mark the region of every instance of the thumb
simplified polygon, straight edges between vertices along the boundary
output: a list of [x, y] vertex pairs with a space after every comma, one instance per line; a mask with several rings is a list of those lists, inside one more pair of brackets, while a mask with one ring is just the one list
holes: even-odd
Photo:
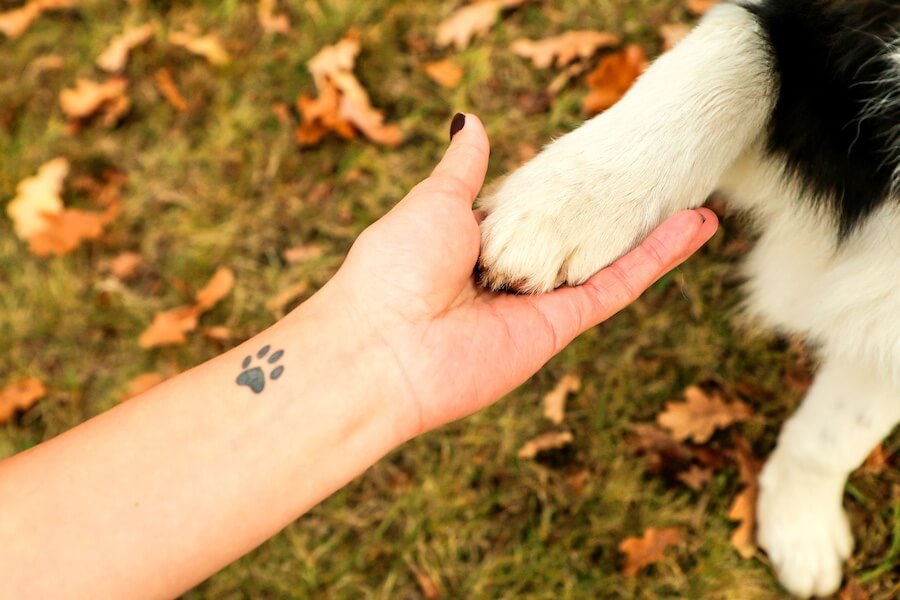
[[416, 191], [428, 193], [446, 193], [471, 207], [484, 182], [488, 166], [490, 147], [486, 132], [479, 118], [475, 115], [458, 113], [454, 118], [451, 127], [451, 144], [441, 161], [428, 178], [418, 186]]

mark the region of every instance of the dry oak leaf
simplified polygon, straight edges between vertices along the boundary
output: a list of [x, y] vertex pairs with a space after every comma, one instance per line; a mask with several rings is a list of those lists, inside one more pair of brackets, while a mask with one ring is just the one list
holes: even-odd
[[29, 250], [37, 256], [64, 255], [72, 252], [85, 240], [95, 240], [101, 236], [105, 227], [117, 217], [120, 211], [120, 204], [110, 205], [104, 212], [83, 211], [76, 209], [66, 209], [62, 213], [45, 215], [48, 225], [45, 229], [29, 238]]
[[689, 11], [697, 15], [705, 14], [707, 12], [716, 5], [719, 4], [720, 0], [686, 0], [685, 3]]
[[123, 110], [122, 102], [128, 103], [125, 93], [128, 83], [124, 78], [114, 77], [102, 83], [98, 83], [88, 79], [78, 79], [74, 88], [63, 89], [60, 93], [60, 104], [65, 114], [74, 119], [85, 119], [103, 109], [117, 116]]
[[170, 105], [180, 112], [186, 112], [190, 109], [187, 101], [181, 93], [170, 71], [165, 68], [160, 68], [154, 75], [154, 80], [157, 88]]
[[567, 374], [562, 377], [554, 388], [544, 397], [543, 402], [544, 406], [543, 413], [544, 417], [557, 425], [562, 423], [564, 419], [566, 401], [569, 394], [579, 391], [582, 383], [580, 377], [575, 374]]
[[536, 457], [539, 453], [562, 448], [570, 444], [574, 439], [572, 433], [568, 431], [562, 431], [560, 432], [552, 432], [544, 434], [526, 443], [518, 452], [517, 456], [521, 459], [531, 459]]
[[627, 577], [635, 577], [641, 569], [663, 559], [665, 550], [668, 546], [680, 544], [681, 540], [681, 534], [678, 529], [668, 528], [660, 530], [649, 528], [645, 532], [643, 537], [628, 537], [619, 544], [619, 549], [626, 557], [621, 573]]
[[0, 423], [5, 423], [10, 420], [16, 411], [22, 411], [27, 410], [46, 394], [46, 390], [41, 382], [33, 377], [7, 386], [0, 391]]
[[290, 22], [286, 14], [275, 14], [276, 4], [276, 0], [260, 0], [258, 7], [257, 14], [260, 25], [266, 33], [274, 33], [287, 34], [290, 30]]
[[593, 31], [571, 31], [561, 35], [541, 40], [534, 41], [526, 39], [521, 39], [514, 42], [510, 48], [513, 53], [524, 58], [531, 59], [535, 66], [539, 68], [547, 68], [553, 65], [561, 68], [579, 59], [587, 59], [594, 55], [599, 49], [617, 46], [621, 41], [619, 37], [610, 33]]
[[633, 44], [627, 46], [621, 51], [603, 58], [594, 71], [588, 74], [587, 81], [590, 91], [583, 101], [583, 109], [586, 114], [591, 115], [601, 112], [611, 107], [623, 97], [648, 65], [645, 53], [641, 47]]
[[64, 181], [69, 172], [69, 163], [65, 158], [59, 157], [42, 165], [35, 176], [24, 179], [18, 184], [16, 197], [7, 205], [7, 213], [13, 222], [15, 234], [21, 239], [26, 240], [47, 228], [49, 224], [47, 219], [48, 215], [59, 214], [64, 208], [61, 194]]
[[204, 36], [196, 36], [187, 32], [172, 32], [169, 36], [169, 42], [174, 45], [182, 47], [191, 53], [202, 57], [215, 66], [224, 66], [230, 62], [230, 57], [228, 53], [224, 48], [219, 37], [215, 34], [208, 34]]
[[158, 346], [183, 344], [186, 340], [186, 334], [197, 328], [199, 316], [214, 306], [231, 292], [234, 284], [234, 273], [229, 269], [221, 266], [207, 285], [196, 294], [196, 304], [188, 306], [183, 306], [165, 311], [157, 312], [151, 325], [140, 334], [138, 342], [142, 348], [149, 348]]
[[455, 62], [451, 58], [439, 61], [426, 63], [422, 65], [424, 72], [434, 81], [444, 88], [452, 89], [457, 87], [461, 82], [463, 75], [463, 69]]
[[485, 33], [491, 29], [504, 10], [514, 8], [524, 4], [529, 0], [480, 0], [464, 6], [460, 8], [438, 25], [436, 36], [437, 44], [443, 47], [453, 45], [458, 50], [464, 49], [476, 35]]
[[123, 396], [123, 400], [128, 400], [140, 395], [162, 383], [165, 379], [161, 374], [153, 372], [138, 375], [129, 381], [125, 392]]
[[705, 444], [718, 429], [722, 429], [736, 422], [745, 421], [752, 416], [752, 408], [737, 399], [732, 403], [726, 403], [719, 394], [709, 395], [697, 386], [690, 386], [684, 392], [685, 402], [668, 402], [665, 411], [658, 415], [657, 423], [669, 430], [677, 441], [684, 441], [689, 439], [698, 444]]
[[338, 73], [331, 78], [342, 94], [340, 102], [340, 113], [343, 118], [350, 122], [372, 141], [390, 147], [395, 147], [403, 141], [403, 134], [397, 125], [386, 125], [384, 114], [373, 108], [367, 93], [352, 73]]
[[734, 500], [728, 512], [728, 519], [741, 522], [730, 538], [732, 545], [743, 558], [748, 559], [753, 557], [756, 553], [755, 531], [756, 527], [756, 505], [759, 491], [758, 476], [761, 466], [761, 462], [753, 456], [749, 443], [743, 437], [735, 436], [735, 458], [738, 464], [739, 478], [745, 487]]
[[0, 31], [10, 39], [14, 39], [18, 37], [45, 11], [71, 8], [75, 6], [75, 0], [29, 0], [24, 6], [0, 13]]
[[148, 23], [128, 30], [118, 36], [114, 37], [105, 51], [96, 60], [97, 65], [102, 69], [108, 72], [121, 72], [127, 64], [130, 52], [135, 48], [148, 42], [154, 36], [154, 26]]

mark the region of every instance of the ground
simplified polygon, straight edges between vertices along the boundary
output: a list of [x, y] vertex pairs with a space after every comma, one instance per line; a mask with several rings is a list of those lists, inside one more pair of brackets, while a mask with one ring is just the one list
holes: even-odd
[[[127, 175], [122, 211], [105, 236], [63, 257], [37, 258], [13, 235], [10, 220], [0, 216], [0, 387], [24, 376], [38, 377], [49, 390], [44, 400], [0, 428], [0, 457], [23, 451], [123, 401], [130, 379], [144, 372], [175, 375], [268, 327], [277, 317], [266, 303], [290, 285], [307, 282], [309, 295], [335, 272], [355, 237], [427, 174], [446, 146], [449, 121], [457, 110], [480, 114], [492, 139], [491, 178], [519, 165], [524, 155], [580, 123], [584, 80], [576, 80], [551, 101], [543, 92], [556, 73], [536, 69], [507, 50], [518, 37], [540, 38], [580, 27], [611, 31], [657, 55], [660, 24], [693, 21], [679, 0], [544, 0], [515, 10], [463, 52], [436, 48], [434, 30], [456, 2], [301, 0], [281, 3], [293, 22], [288, 35], [264, 34], [258, 27], [255, 2], [217, 1], [108, 3], [84, 0], [77, 10], [46, 14], [17, 40], [0, 39], [0, 203], [14, 197], [16, 184], [55, 156], [66, 156], [81, 176], [114, 169]], [[692, 382], [713, 383], [752, 404], [758, 415], [737, 428], [761, 457], [771, 449], [780, 424], [802, 396], [802, 358], [796, 344], [756, 330], [739, 318], [740, 283], [733, 266], [752, 240], [737, 218], [725, 216], [722, 229], [709, 246], [618, 316], [581, 337], [520, 389], [481, 414], [408, 443], [263, 546], [186, 594], [186, 598], [588, 598], [775, 598], [781, 595], [763, 556], [743, 560], [728, 542], [735, 525], [726, 515], [740, 484], [735, 467], [725, 466], [699, 493], [650, 471], [626, 443], [635, 424], [649, 422]], [[305, 61], [355, 27], [363, 47], [355, 71], [379, 108], [407, 134], [397, 150], [332, 137], [314, 149], [297, 148], [291, 126], [281, 123], [272, 106], [315, 91]], [[890, 468], [853, 476], [847, 499], [858, 543], [848, 571], [876, 599], [900, 595], [900, 473]], [[127, 69], [133, 106], [116, 128], [90, 123], [73, 134], [57, 98], [78, 77], [101, 77], [92, 61], [124, 27], [150, 21], [158, 27], [154, 40], [133, 53]], [[145, 350], [136, 342], [155, 312], [182, 304], [221, 265], [234, 270], [237, 283], [231, 296], [201, 318], [201, 325], [230, 327], [233, 340], [219, 343], [194, 333], [185, 345]], [[622, 576], [618, 542], [650, 527], [677, 527], [684, 541], [633, 579]], [[166, 44], [166, 32], [191, 26], [220, 34], [233, 61], [219, 68]], [[564, 424], [558, 428], [542, 416], [541, 399], [565, 373], [579, 374], [584, 386], [571, 397]], [[572, 446], [531, 460], [517, 459], [517, 449], [538, 434], [565, 428], [574, 434]], [[422, 63], [450, 56], [465, 68], [460, 87], [446, 91], [423, 74]], [[125, 250], [142, 254], [147, 266], [135, 280], [120, 283], [101, 269], [105, 261]], [[191, 106], [181, 114], [160, 98], [152, 74], [167, 66]], [[281, 252], [308, 243], [323, 247], [322, 256], [292, 265]], [[34, 60], [52, 53], [63, 58], [61, 69], [36, 69]], [[70, 188], [63, 197], [70, 206], [90, 207], [89, 200]], [[712, 446], [727, 447], [731, 433], [721, 432]], [[885, 445], [887, 452], [900, 448], [896, 436]], [[0, 11], [20, 4], [0, 0]]]

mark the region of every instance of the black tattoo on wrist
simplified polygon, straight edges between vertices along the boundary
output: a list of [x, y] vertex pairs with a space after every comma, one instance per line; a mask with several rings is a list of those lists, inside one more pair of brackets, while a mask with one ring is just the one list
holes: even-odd
[[[266, 383], [266, 375], [262, 366], [250, 367], [253, 362], [253, 357], [249, 355], [243, 360], [242, 366], [243, 370], [237, 377], [236, 382], [238, 386], [248, 386], [254, 393], [259, 394], [264, 391]], [[268, 355], [267, 363], [274, 366], [284, 355], [284, 350], [278, 350], [269, 355], [271, 349], [271, 345], [266, 345], [257, 352], [256, 359], [263, 360]], [[284, 371], [284, 366], [275, 366], [269, 374], [270, 380], [276, 380], [280, 378]]]

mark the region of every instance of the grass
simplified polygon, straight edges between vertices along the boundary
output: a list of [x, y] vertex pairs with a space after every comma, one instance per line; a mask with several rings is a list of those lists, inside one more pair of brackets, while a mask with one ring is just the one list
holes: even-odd
[[[106, 237], [61, 258], [37, 259], [13, 236], [9, 219], [0, 218], [0, 382], [39, 376], [50, 392], [37, 406], [0, 428], [0, 457], [23, 451], [121, 402], [129, 379], [142, 372], [178, 373], [219, 353], [224, 348], [195, 334], [185, 346], [145, 351], [136, 342], [155, 311], [179, 305], [222, 264], [236, 271], [238, 283], [231, 297], [202, 318], [203, 325], [227, 325], [240, 341], [275, 320], [265, 303], [288, 285], [307, 281], [311, 293], [333, 274], [356, 235], [427, 174], [445, 147], [449, 118], [458, 110], [481, 115], [493, 142], [492, 177], [518, 165], [523, 154], [579, 124], [583, 83], [570, 86], [544, 111], [527, 100], [553, 79], [507, 52], [509, 43], [522, 35], [535, 38], [584, 27], [613, 31], [657, 54], [659, 24], [689, 19], [678, 0], [547, 0], [516, 11], [462, 53], [437, 50], [430, 41], [437, 23], [451, 11], [455, 2], [316, 0], [283, 2], [294, 26], [286, 38], [263, 35], [256, 24], [255, 2], [143, 1], [112, 3], [84, 0], [77, 11], [46, 14], [21, 39], [0, 44], [0, 199], [12, 198], [16, 184], [54, 156], [67, 156], [77, 174], [93, 174], [112, 166], [128, 175], [123, 212]], [[664, 279], [631, 308], [580, 338], [522, 388], [484, 413], [409, 443], [267, 543], [187, 594], [186, 598], [420, 598], [423, 594], [416, 575], [432, 581], [446, 598], [780, 598], [780, 593], [763, 558], [743, 561], [729, 545], [728, 506], [740, 486], [734, 469], [724, 469], [698, 494], [649, 472], [624, 443], [633, 424], [649, 421], [688, 384], [709, 378], [743, 394], [761, 415], [741, 428], [760, 457], [772, 447], [780, 424], [801, 399], [789, 380], [799, 358], [788, 342], [743, 327], [738, 317], [739, 285], [733, 267], [748, 237], [739, 224], [727, 217], [721, 233], [697, 258]], [[331, 139], [314, 150], [299, 150], [271, 107], [314, 89], [304, 62], [352, 28], [359, 30], [363, 49], [356, 71], [374, 99], [407, 132], [408, 143], [396, 150]], [[878, 599], [900, 594], [900, 473], [854, 475], [847, 500], [859, 544], [848, 569]], [[99, 77], [93, 60], [123, 27], [148, 21], [159, 27], [154, 42], [134, 52], [127, 73], [134, 107], [114, 130], [94, 124], [71, 136], [58, 105], [58, 93], [79, 77]], [[585, 386], [571, 399], [565, 425], [576, 437], [572, 447], [534, 461], [518, 460], [515, 451], [532, 436], [554, 429], [541, 415], [541, 398], [564, 373], [580, 373]], [[621, 577], [617, 543], [650, 527], [678, 526], [686, 540], [634, 580]], [[166, 32], [191, 25], [221, 35], [235, 60], [218, 69], [165, 43]], [[125, 249], [141, 253], [150, 266], [138, 279], [121, 285], [102, 271], [103, 262]], [[422, 73], [421, 63], [451, 55], [466, 69], [462, 86], [443, 91]], [[189, 113], [177, 113], [159, 97], [152, 73], [169, 67], [191, 104]], [[322, 245], [323, 257], [292, 266], [281, 259], [282, 250], [308, 242]], [[50, 53], [64, 57], [63, 69], [40, 72], [33, 61]], [[88, 201], [69, 189], [66, 204], [85, 205]], [[886, 449], [900, 448], [895, 436]]]

